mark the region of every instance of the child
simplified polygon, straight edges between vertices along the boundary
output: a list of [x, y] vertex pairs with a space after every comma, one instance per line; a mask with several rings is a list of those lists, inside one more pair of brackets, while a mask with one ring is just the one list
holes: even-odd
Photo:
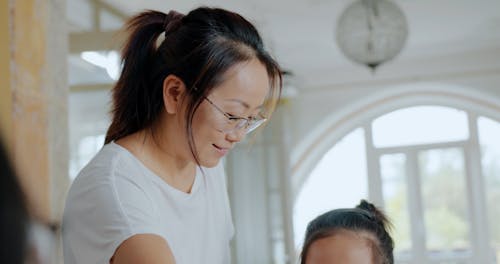
[[309, 223], [306, 232], [305, 240], [301, 256], [301, 264], [331, 264], [335, 263], [352, 264], [393, 264], [393, 250], [394, 246], [393, 241], [388, 232], [388, 227], [389, 223], [385, 215], [372, 204], [362, 199], [360, 204], [354, 208], [333, 210], [319, 216]]

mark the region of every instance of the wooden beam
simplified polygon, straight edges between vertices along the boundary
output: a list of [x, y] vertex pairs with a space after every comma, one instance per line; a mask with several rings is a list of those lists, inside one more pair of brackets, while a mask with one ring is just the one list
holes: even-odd
[[98, 84], [78, 85], [74, 85], [70, 87], [70, 92], [78, 92], [93, 91], [97, 91], [110, 90], [113, 88], [114, 84], [112, 83], [108, 84]]
[[10, 46], [11, 38], [10, 40], [9, 20], [10, 16], [9, 11], [9, 5], [10, 1], [1, 1], [0, 6], [0, 31], [4, 33], [1, 39], [0, 37], [0, 71], [3, 75], [0, 79], [0, 134], [2, 143], [5, 145], [9, 152], [12, 151], [12, 98], [10, 55]]
[[102, 32], [89, 32], [73, 33], [69, 34], [69, 51], [71, 54], [78, 53], [85, 51], [110, 50], [119, 50], [122, 42], [122, 36], [120, 36], [120, 31], [106, 31]]

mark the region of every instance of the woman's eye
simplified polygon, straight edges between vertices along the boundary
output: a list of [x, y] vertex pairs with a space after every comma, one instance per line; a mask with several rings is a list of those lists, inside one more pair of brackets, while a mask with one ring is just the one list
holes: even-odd
[[242, 118], [239, 117], [228, 113], [227, 114], [228, 116], [230, 121], [236, 121]]

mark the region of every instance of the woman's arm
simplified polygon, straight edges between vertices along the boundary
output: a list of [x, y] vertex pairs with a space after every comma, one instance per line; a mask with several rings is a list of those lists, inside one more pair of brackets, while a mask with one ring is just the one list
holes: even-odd
[[152, 234], [139, 234], [131, 237], [126, 240], [118, 247], [110, 261], [111, 264], [137, 264], [141, 263], [156, 264], [175, 264], [175, 260], [171, 251], [166, 241], [160, 236]]

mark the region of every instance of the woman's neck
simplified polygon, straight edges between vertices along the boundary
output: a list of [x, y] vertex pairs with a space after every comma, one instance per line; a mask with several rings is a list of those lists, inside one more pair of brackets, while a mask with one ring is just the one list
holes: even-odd
[[186, 157], [179, 144], [157, 136], [155, 137], [153, 132], [148, 129], [145, 129], [120, 139], [116, 143], [127, 149], [130, 152], [149, 169], [171, 186], [183, 192], [190, 193], [196, 174], [196, 164]]

